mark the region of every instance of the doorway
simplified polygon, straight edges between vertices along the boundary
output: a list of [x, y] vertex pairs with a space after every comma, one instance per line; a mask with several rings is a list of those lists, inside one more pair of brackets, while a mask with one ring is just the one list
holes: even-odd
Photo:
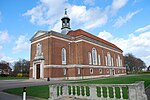
[[37, 64], [36, 66], [37, 70], [36, 68], [37, 72], [36, 73], [36, 78], [39, 79], [40, 79], [40, 64]]

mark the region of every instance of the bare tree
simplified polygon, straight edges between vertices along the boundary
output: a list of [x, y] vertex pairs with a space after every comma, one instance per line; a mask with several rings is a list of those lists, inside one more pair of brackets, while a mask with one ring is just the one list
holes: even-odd
[[144, 62], [144, 60], [143, 62], [140, 58], [136, 58], [133, 54], [129, 53], [125, 55], [124, 58], [124, 62], [127, 69], [127, 71], [131, 72], [136, 71], [140, 71], [147, 66], [145, 64]]
[[28, 75], [29, 73], [29, 71], [30, 61], [28, 61], [24, 59], [20, 59], [19, 61], [15, 62], [14, 67], [14, 73], [15, 75], [19, 73], [25, 74]]

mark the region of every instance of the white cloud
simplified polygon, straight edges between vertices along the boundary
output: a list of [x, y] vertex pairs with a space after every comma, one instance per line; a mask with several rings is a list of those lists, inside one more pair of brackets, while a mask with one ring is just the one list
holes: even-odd
[[135, 32], [139, 32], [140, 33], [141, 32], [150, 31], [150, 25], [147, 25], [147, 26], [140, 28], [136, 30], [135, 31]]
[[114, 37], [113, 36], [112, 34], [106, 31], [102, 31], [104, 32], [99, 32], [98, 38], [99, 37], [109, 41], [113, 43], [123, 50], [124, 54], [128, 53], [132, 53], [133, 54], [137, 57], [142, 59], [146, 64], [148, 66], [150, 65], [150, 61], [149, 63], [150, 57], [150, 31], [141, 33], [138, 35], [133, 34], [133, 33], [128, 35], [128, 38], [127, 39]]
[[132, 53], [136, 56], [140, 58], [148, 65], [150, 65], [150, 62], [147, 60], [149, 55], [150, 55], [150, 47], [149, 43], [150, 45], [150, 39], [149, 41], [150, 37], [150, 32], [146, 32], [142, 33], [137, 36], [133, 34], [130, 34], [128, 38], [129, 39], [117, 38], [113, 39], [112, 42], [122, 49], [124, 51], [124, 55], [126, 53]]
[[0, 61], [3, 61], [1, 60], [6, 61], [10, 63], [13, 63], [14, 61], [18, 61], [14, 59], [5, 55], [2, 53], [0, 53]]
[[0, 43], [4, 43], [9, 41], [9, 35], [7, 31], [0, 31]]
[[109, 41], [110, 40], [113, 38], [112, 34], [104, 30], [103, 32], [99, 32], [98, 38], [99, 36], [101, 38]]
[[56, 22], [58, 20], [59, 20], [64, 10], [61, 9], [64, 9], [67, 5], [66, 0], [41, 0], [39, 4], [31, 9], [32, 10], [28, 10], [25, 14], [24, 12], [23, 16], [29, 16], [31, 17], [30, 20], [31, 23], [39, 25], [49, 25], [53, 26]]
[[116, 20], [116, 21], [113, 26], [116, 27], [120, 27], [127, 22], [135, 15], [141, 11], [142, 10], [138, 10], [131, 13], [130, 11], [126, 16], [120, 17]]
[[[56, 1], [50, 0], [40, 0], [40, 2], [34, 7], [23, 14], [23, 16], [29, 16], [30, 20], [31, 23], [39, 25], [48, 25], [49, 27], [49, 29], [53, 29], [56, 31], [60, 30], [61, 26], [60, 21], [62, 20], [60, 20], [64, 14], [64, 8], [68, 8], [68, 14], [71, 19], [71, 27], [75, 29], [81, 27], [79, 28], [87, 29], [91, 29], [99, 27], [106, 24], [108, 20], [109, 14], [110, 14], [109, 11], [114, 12], [116, 13], [119, 9], [126, 5], [128, 0], [113, 0], [112, 5], [102, 8], [98, 7], [91, 7], [89, 8], [84, 5], [79, 5], [71, 4], [67, 1], [69, 0], [54, 0]], [[91, 2], [91, 5], [94, 0], [86, 0], [83, 2]]]
[[30, 44], [26, 35], [20, 35], [16, 41], [15, 42], [16, 46], [15, 44], [15, 47], [13, 47], [13, 53], [15, 53], [25, 50], [29, 49]]
[[90, 5], [94, 5], [95, 4], [95, 0], [84, 0], [84, 2], [83, 0], [84, 4]]
[[127, 4], [128, 0], [113, 0], [113, 2], [111, 6], [111, 13], [114, 14], [120, 9], [123, 7]]

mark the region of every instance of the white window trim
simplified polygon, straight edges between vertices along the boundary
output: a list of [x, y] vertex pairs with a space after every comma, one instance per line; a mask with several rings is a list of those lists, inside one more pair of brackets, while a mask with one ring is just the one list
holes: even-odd
[[78, 68], [77, 71], [78, 71], [78, 75], [82, 74], [80, 72], [80, 68]]
[[116, 66], [118, 66], [118, 59], [116, 59]]
[[88, 58], [89, 64], [92, 64], [92, 61], [91, 54], [92, 53], [88, 52]]
[[90, 74], [93, 74], [93, 68], [90, 68]]
[[[62, 48], [62, 64], [66, 64], [66, 49], [65, 48]], [[63, 58], [63, 57], [65, 57]], [[63, 60], [64, 59], [64, 60]]]
[[98, 65], [101, 65], [101, 61], [100, 54], [98, 54]]
[[101, 69], [99, 69], [99, 73], [102, 74], [103, 72], [103, 70]]
[[109, 52], [107, 54], [107, 62], [108, 64], [106, 65], [111, 66], [111, 56]]
[[105, 56], [105, 61], [107, 67], [107, 56]]
[[65, 68], [63, 70], [65, 76], [67, 73], [67, 69]]
[[[92, 53], [93, 65], [97, 65], [97, 52], [96, 48], [92, 48]], [[94, 55], [95, 53], [95, 57], [94, 59]], [[95, 51], [95, 52], [94, 53], [94, 51]]]
[[111, 59], [112, 61], [112, 66], [114, 66], [113, 58]]
[[121, 66], [121, 60], [119, 54], [118, 57], [118, 66]]

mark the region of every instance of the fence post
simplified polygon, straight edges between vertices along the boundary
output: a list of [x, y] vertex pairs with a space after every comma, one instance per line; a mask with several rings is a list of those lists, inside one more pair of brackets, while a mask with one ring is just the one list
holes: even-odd
[[26, 100], [26, 87], [24, 87], [23, 90], [23, 100]]
[[147, 97], [145, 93], [144, 85], [144, 81], [140, 81], [140, 82], [130, 85], [128, 85], [129, 95], [129, 100], [147, 100]]
[[62, 96], [68, 96], [68, 86], [65, 84], [64, 83], [62, 90], [63, 94], [62, 92]]
[[57, 86], [55, 85], [49, 85], [49, 94], [50, 92], [48, 100], [55, 100], [57, 97]]
[[147, 100], [147, 95], [145, 94], [144, 81], [141, 81], [137, 83], [137, 100]]
[[137, 88], [136, 90], [136, 85], [128, 85], [128, 89], [129, 93], [128, 92], [129, 98], [129, 100], [137, 100], [137, 90], [136, 92]]
[[94, 100], [97, 99], [97, 91], [96, 86], [91, 85], [90, 87], [89, 85], [90, 91], [90, 98]]

